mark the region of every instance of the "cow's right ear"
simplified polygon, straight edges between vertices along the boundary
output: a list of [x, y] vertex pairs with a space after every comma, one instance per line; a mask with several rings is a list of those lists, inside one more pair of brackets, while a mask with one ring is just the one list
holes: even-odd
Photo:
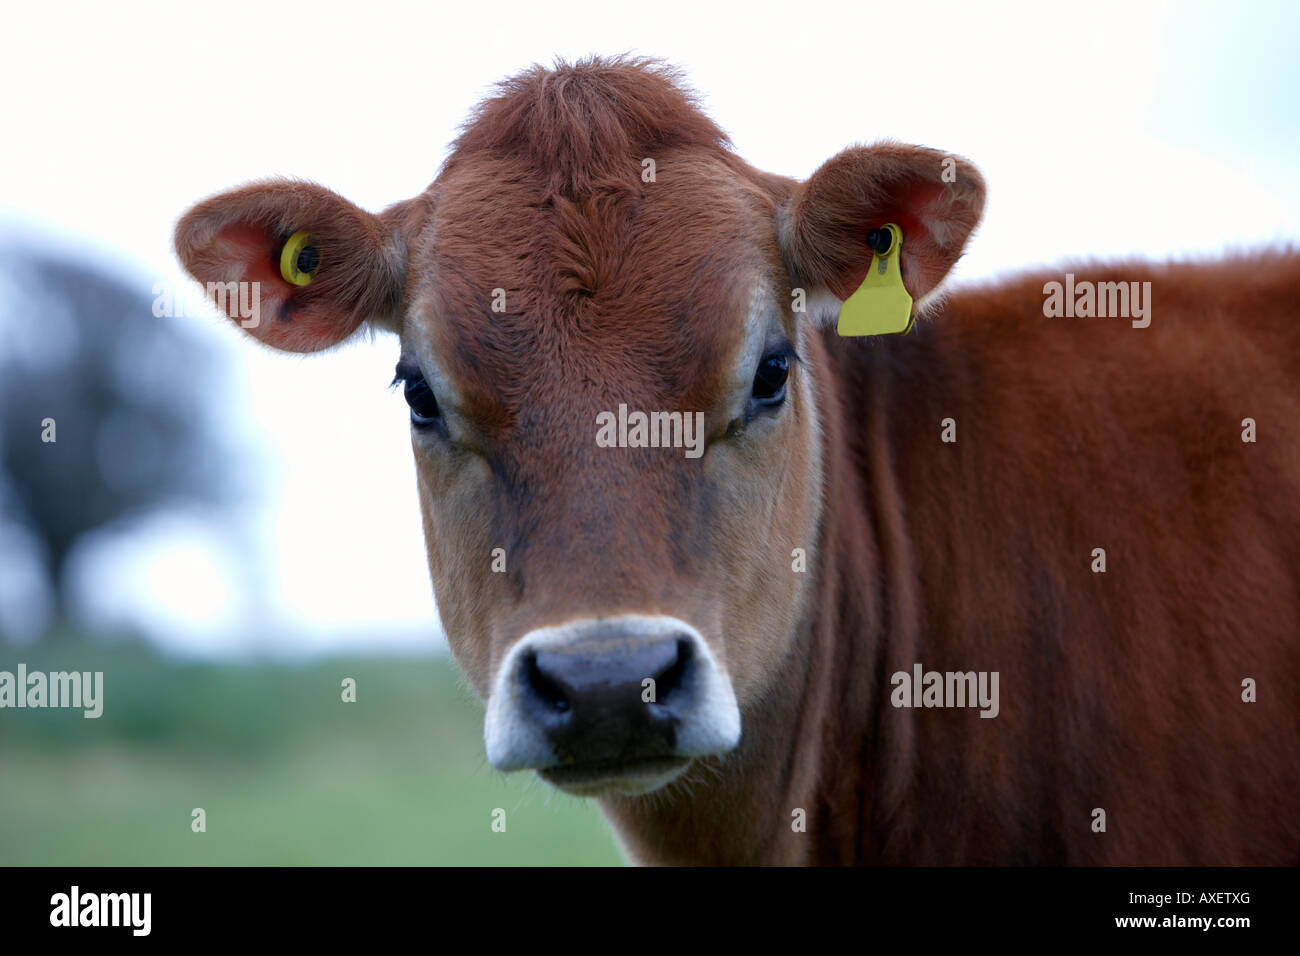
[[395, 215], [374, 216], [325, 188], [309, 183], [285, 180], [258, 183], [210, 198], [189, 210], [177, 224], [174, 240], [177, 253], [186, 270], [204, 285], [209, 298], [234, 321], [266, 345], [292, 352], [315, 352], [343, 342], [366, 320], [394, 330], [405, 276], [405, 245], [400, 231], [409, 224], [407, 213], [394, 208]]

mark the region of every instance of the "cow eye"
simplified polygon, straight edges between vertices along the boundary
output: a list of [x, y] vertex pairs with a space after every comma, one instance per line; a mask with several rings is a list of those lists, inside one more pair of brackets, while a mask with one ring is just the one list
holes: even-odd
[[411, 424], [417, 428], [426, 428], [437, 424], [440, 418], [440, 410], [435, 397], [422, 375], [415, 374], [405, 378], [404, 389], [404, 396], [410, 408]]
[[784, 401], [789, 370], [789, 361], [793, 356], [789, 348], [765, 355], [760, 362], [753, 382], [752, 393], [753, 399], [761, 405], [776, 406]]

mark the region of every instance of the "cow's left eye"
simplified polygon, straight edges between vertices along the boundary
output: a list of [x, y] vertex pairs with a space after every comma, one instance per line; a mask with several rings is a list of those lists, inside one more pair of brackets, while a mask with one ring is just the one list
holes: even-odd
[[440, 410], [434, 394], [423, 377], [407, 378], [404, 385], [404, 396], [410, 408], [411, 423], [419, 429], [435, 425], [440, 417]]
[[420, 430], [442, 425], [440, 408], [435, 396], [418, 365], [407, 359], [402, 359], [398, 364], [392, 386], [403, 383], [404, 397], [410, 408], [410, 417], [412, 425]]
[[778, 405], [784, 401], [791, 355], [787, 349], [777, 352], [768, 354], [761, 360], [755, 375], [752, 391], [753, 399], [761, 405], [770, 406]]

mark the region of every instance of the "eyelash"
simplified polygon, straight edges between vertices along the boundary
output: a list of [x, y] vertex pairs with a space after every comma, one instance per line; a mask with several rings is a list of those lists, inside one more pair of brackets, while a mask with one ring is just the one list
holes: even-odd
[[445, 428], [444, 422], [439, 404], [435, 396], [421, 372], [417, 369], [399, 362], [391, 387], [395, 388], [399, 383], [403, 385], [403, 395], [410, 409], [411, 426], [420, 431]]

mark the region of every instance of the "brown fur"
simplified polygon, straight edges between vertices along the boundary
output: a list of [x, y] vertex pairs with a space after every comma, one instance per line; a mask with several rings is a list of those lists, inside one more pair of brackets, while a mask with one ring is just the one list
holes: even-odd
[[[1193, 864], [1295, 864], [1300, 858], [1296, 795], [1300, 783], [1299, 708], [1291, 689], [1300, 670], [1300, 520], [1297, 394], [1285, 386], [1300, 374], [1300, 257], [1285, 252], [1208, 265], [1075, 267], [1080, 278], [1152, 281], [1156, 315], [1150, 329], [1132, 330], [1124, 319], [1044, 319], [1042, 286], [1055, 272], [953, 294], [942, 313], [908, 338], [849, 342], [827, 333], [818, 354], [828, 368], [828, 514], [817, 600], [786, 670], [787, 697], [749, 719], [740, 753], [723, 778], [699, 780], [692, 795], [657, 801], [616, 801], [615, 813], [645, 859], [700, 862]], [[928, 668], [1000, 670], [1003, 712], [989, 721], [971, 711], [894, 709], [887, 676], [919, 661]], [[810, 811], [806, 836], [776, 825], [796, 806]], [[1276, 433], [1251, 445], [1239, 438], [1244, 416]], [[1109, 557], [1107, 574], [1090, 572], [1091, 550], [1102, 545]], [[940, 443], [940, 420], [958, 421], [958, 443]], [[1259, 681], [1258, 703], [1241, 702], [1241, 679]], [[1107, 809], [1107, 833], [1089, 830], [1094, 807]]]
[[[340, 272], [303, 290], [277, 289], [288, 319], [263, 341], [287, 349], [325, 348], [350, 335], [363, 315], [401, 333], [403, 353], [439, 384], [450, 437], [412, 433], [429, 560], [442, 617], [457, 659], [482, 695], [507, 649], [529, 628], [615, 611], [673, 614], [694, 624], [729, 671], [743, 717], [741, 746], [652, 795], [602, 800], [634, 860], [677, 863], [1294, 863], [1300, 860], [1296, 679], [1300, 674], [1300, 458], [1294, 382], [1299, 362], [1300, 258], [1287, 252], [1201, 265], [1075, 267], [1079, 279], [1152, 282], [1153, 323], [1043, 317], [1045, 273], [954, 294], [909, 336], [846, 341], [789, 311], [792, 288], [849, 293], [868, 267], [865, 230], [893, 220], [905, 229], [904, 279], [917, 298], [931, 292], [959, 256], [983, 209], [984, 185], [974, 166], [955, 158], [956, 180], [942, 179], [944, 153], [890, 143], [846, 150], [801, 184], [746, 165], [665, 68], [639, 60], [591, 61], [521, 74], [478, 110], [429, 191], [374, 218], [319, 187], [269, 185], [211, 200], [183, 219], [176, 239], [183, 262], [202, 280], [221, 275], [235, 249], [263, 262], [294, 229], [319, 231]], [[782, 412], [746, 423], [736, 416], [746, 317], [757, 289], [769, 332], [784, 332], [800, 349]], [[596, 449], [594, 415], [622, 402], [633, 408], [705, 412], [709, 451], [695, 462], [670, 449]], [[930, 670], [998, 670], [1002, 713], [891, 707], [889, 676], [920, 661]], [[1259, 422], [1259, 443], [1240, 442], [1241, 418]], [[1259, 681], [1259, 703], [1240, 701], [1242, 678]], [[1090, 572], [1094, 547], [1107, 549], [1108, 573]], [[943, 418], [956, 419], [958, 443], [939, 441]], [[1091, 832], [1093, 807], [1108, 811], [1108, 832]], [[507, 550], [507, 574], [489, 571], [495, 547]], [[808, 574], [791, 571], [794, 548], [809, 552]], [[807, 833], [791, 829], [795, 809], [808, 812]], [[642, 159], [655, 159], [656, 182], [642, 181]], [[496, 288], [505, 289], [506, 312], [489, 309]]]

